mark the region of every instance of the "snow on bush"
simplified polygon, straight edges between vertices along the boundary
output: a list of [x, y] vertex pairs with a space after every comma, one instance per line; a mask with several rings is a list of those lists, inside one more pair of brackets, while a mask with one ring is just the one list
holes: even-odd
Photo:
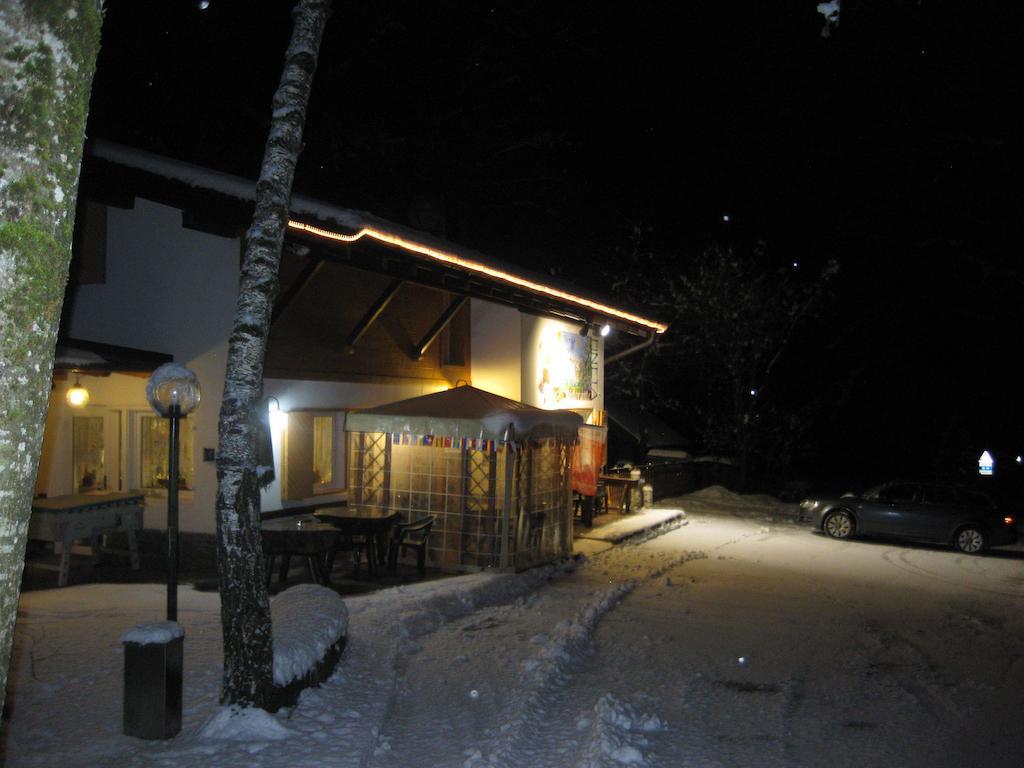
[[339, 595], [328, 588], [313, 584], [299, 584], [277, 595], [271, 602], [274, 653], [273, 668], [274, 683], [283, 686], [307, 674], [323, 659], [328, 649], [346, 634], [348, 622], [347, 608]]

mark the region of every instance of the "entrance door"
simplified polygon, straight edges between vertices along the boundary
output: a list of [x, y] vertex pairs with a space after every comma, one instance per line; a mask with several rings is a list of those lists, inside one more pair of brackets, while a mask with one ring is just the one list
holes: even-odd
[[124, 490], [121, 456], [121, 412], [99, 407], [87, 408], [76, 412], [72, 417], [72, 470], [71, 485], [73, 493], [102, 493]]

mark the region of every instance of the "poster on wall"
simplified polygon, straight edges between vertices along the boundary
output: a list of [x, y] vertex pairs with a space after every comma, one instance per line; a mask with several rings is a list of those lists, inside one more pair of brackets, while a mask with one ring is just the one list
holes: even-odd
[[592, 352], [593, 339], [575, 332], [553, 328], [540, 335], [538, 351], [538, 378], [537, 387], [543, 407], [558, 407], [565, 401], [588, 401], [595, 398]]

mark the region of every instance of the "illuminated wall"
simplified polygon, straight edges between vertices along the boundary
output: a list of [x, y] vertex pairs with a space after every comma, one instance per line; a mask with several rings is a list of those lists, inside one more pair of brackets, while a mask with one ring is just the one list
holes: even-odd
[[522, 375], [520, 356], [522, 346], [520, 313], [515, 308], [474, 299], [471, 303], [471, 374], [473, 386], [514, 400], [521, 400]]
[[595, 334], [584, 336], [579, 333], [580, 325], [551, 319], [522, 315], [522, 369], [521, 400], [531, 405], [548, 409], [604, 409], [604, 340]]

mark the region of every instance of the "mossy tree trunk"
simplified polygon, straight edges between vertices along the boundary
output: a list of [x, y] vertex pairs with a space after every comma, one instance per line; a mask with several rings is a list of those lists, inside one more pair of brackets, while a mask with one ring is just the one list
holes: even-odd
[[288, 217], [293, 176], [301, 146], [306, 110], [324, 27], [330, 7], [330, 0], [299, 0], [293, 13], [294, 27], [278, 89], [273, 100], [273, 116], [258, 184], [254, 217], [247, 235], [233, 332], [230, 338], [224, 393], [219, 419], [218, 484], [217, 504], [218, 562], [224, 656], [224, 673], [221, 703], [266, 708], [271, 693], [273, 652], [269, 603], [264, 576], [257, 463], [258, 405], [262, 398], [264, 362], [273, 301], [277, 292], [280, 258]]
[[31, 507], [51, 386], [54, 351], [70, 261], [75, 205], [89, 98], [98, 50], [102, 17], [98, 0], [3, 0], [0, 4], [0, 702], [5, 693]]

